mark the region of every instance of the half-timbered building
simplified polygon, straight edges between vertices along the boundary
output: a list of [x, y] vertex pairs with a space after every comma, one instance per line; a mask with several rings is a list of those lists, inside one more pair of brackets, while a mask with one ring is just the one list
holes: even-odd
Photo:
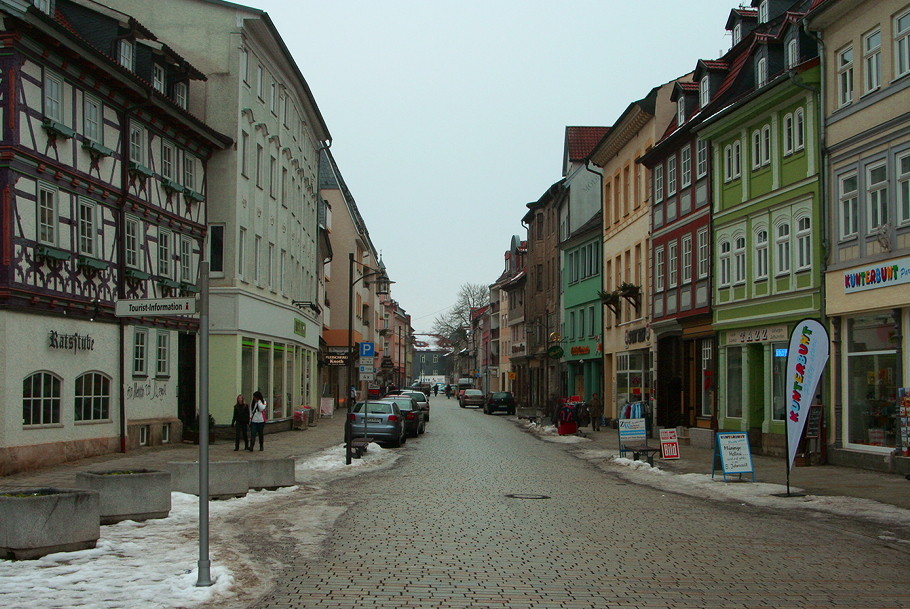
[[96, 454], [179, 440], [183, 423], [195, 422], [197, 320], [190, 316], [115, 317], [115, 302], [123, 300], [193, 297], [196, 293], [206, 233], [206, 166], [212, 153], [232, 143], [187, 112], [192, 83], [206, 77], [132, 17], [89, 0], [0, 1], [0, 131], [0, 256], [0, 378], [6, 398], [0, 406], [0, 473]]

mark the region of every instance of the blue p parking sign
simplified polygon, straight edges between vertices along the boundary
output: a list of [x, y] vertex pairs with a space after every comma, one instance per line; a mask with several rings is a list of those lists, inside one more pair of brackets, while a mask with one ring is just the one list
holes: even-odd
[[370, 342], [361, 342], [359, 349], [359, 357], [375, 357], [375, 347], [374, 343]]

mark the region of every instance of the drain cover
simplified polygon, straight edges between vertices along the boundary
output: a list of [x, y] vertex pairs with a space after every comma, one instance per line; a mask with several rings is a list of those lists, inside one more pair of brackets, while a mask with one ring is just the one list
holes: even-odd
[[548, 499], [551, 497], [546, 495], [532, 494], [507, 494], [506, 496], [511, 498], [520, 499], [532, 499], [536, 500], [541, 499]]

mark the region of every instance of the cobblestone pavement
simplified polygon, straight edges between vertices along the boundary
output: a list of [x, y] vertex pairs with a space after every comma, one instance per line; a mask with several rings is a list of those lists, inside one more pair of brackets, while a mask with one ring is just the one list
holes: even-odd
[[910, 553], [853, 530], [842, 518], [820, 515], [809, 516], [691, 498], [629, 483], [571, 455], [571, 447], [535, 440], [504, 417], [489, 417], [438, 398], [433, 401], [433, 419], [425, 435], [401, 448], [402, 458], [394, 468], [333, 483], [327, 500], [350, 507], [335, 523], [321, 550], [310, 558], [293, 561], [277, 578], [277, 586], [247, 606], [258, 608], [454, 608], [465, 607], [548, 608], [749, 608], [910, 607]]

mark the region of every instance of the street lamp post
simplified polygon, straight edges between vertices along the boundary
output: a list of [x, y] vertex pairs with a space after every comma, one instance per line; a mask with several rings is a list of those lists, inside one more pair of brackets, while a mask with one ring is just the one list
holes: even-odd
[[[388, 294], [391, 282], [386, 275], [384, 268], [378, 269], [373, 269], [355, 260], [355, 256], [352, 251], [349, 255], [348, 333], [347, 340], [347, 370], [345, 390], [347, 394], [346, 401], [346, 420], [344, 425], [346, 464], [350, 465], [352, 461], [352, 452], [353, 426], [352, 422], [353, 404], [353, 396], [351, 395], [354, 354], [353, 327], [353, 302], [354, 286], [359, 282], [373, 276], [379, 276], [375, 281], [377, 294]], [[360, 265], [364, 271], [360, 277], [354, 279], [354, 269], [355, 263]], [[369, 281], [363, 285], [369, 285]]]

